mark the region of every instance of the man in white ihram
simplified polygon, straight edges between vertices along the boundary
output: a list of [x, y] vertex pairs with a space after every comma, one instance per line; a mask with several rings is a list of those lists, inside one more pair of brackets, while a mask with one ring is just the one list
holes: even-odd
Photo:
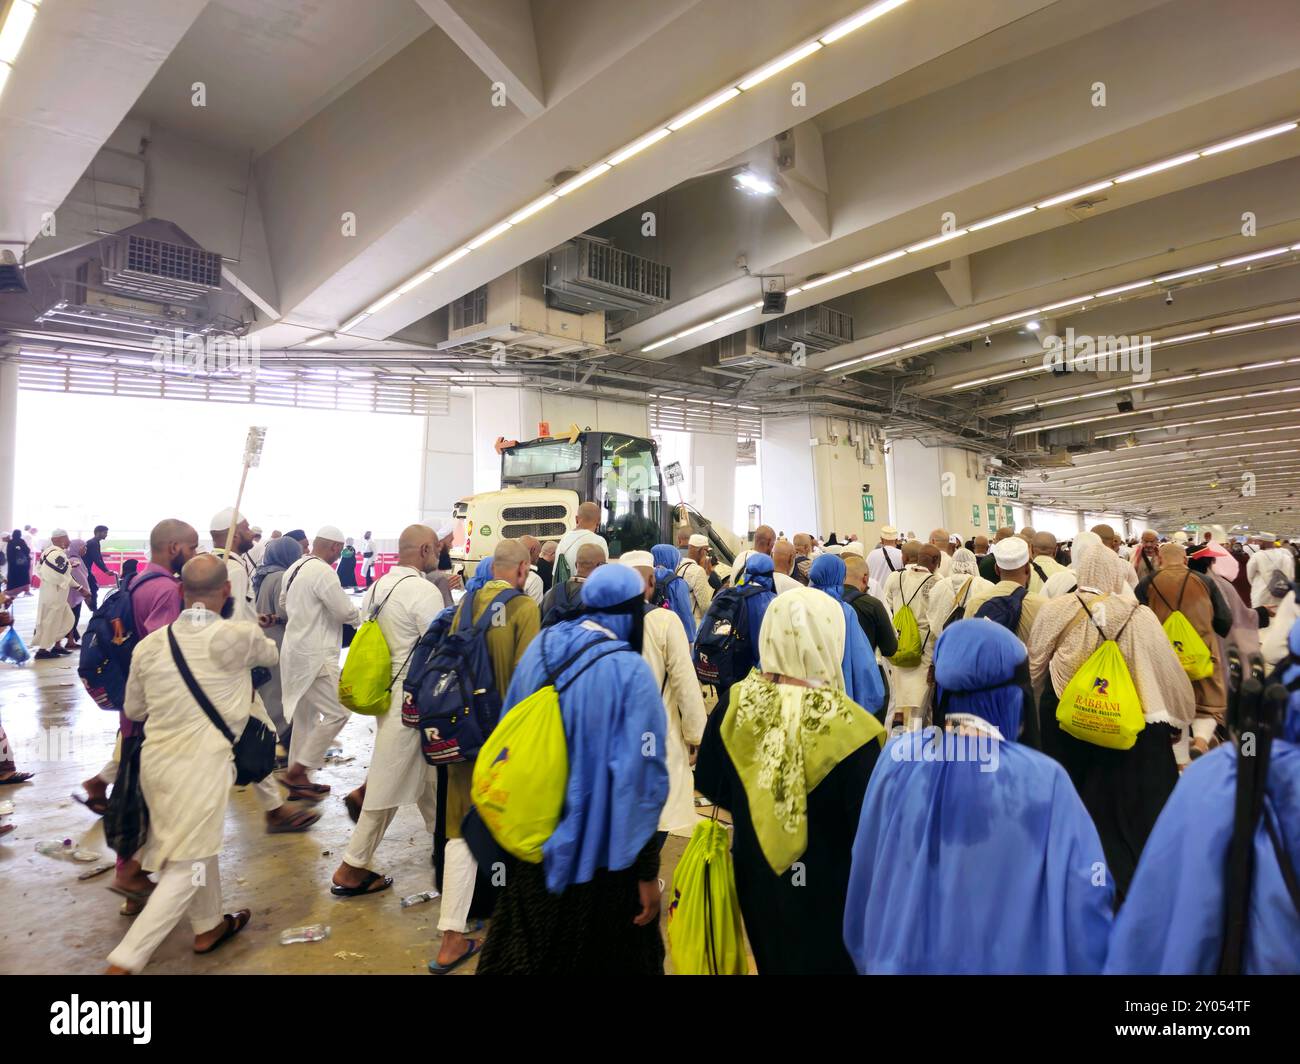
[[140, 785], [150, 816], [148, 839], [137, 856], [145, 870], [159, 873], [156, 887], [125, 937], [109, 955], [107, 974], [139, 973], [182, 917], [189, 915], [196, 953], [210, 953], [246, 926], [252, 914], [246, 909], [223, 915], [218, 861], [229, 794], [235, 778], [232, 745], [207, 716], [183, 680], [170, 648], [169, 631], [197, 684], [236, 738], [252, 716], [271, 726], [253, 697], [250, 669], [276, 664], [276, 645], [253, 623], [223, 620], [220, 615], [231, 589], [223, 563], [212, 555], [198, 555], [185, 564], [181, 573], [185, 608], [174, 624], [151, 632], [135, 647], [123, 707], [130, 720], [148, 720], [148, 738], [141, 750]]
[[[231, 508], [226, 508], [211, 517], [209, 530], [213, 541], [213, 555], [224, 560], [230, 587], [230, 620], [261, 625], [252, 588], [253, 566], [250, 555], [254, 542], [248, 520]], [[265, 815], [268, 833], [292, 833], [307, 830], [320, 819], [321, 815], [285, 801], [273, 776], [269, 775], [265, 779], [253, 785], [254, 798]], [[253, 697], [259, 714], [265, 714], [265, 707], [255, 690]]]
[[60, 644], [73, 626], [74, 617], [70, 606], [68, 593], [74, 581], [70, 560], [66, 552], [70, 542], [67, 532], [60, 528], [52, 531], [50, 544], [41, 554], [37, 575], [40, 579], [37, 621], [33, 642], [39, 649], [34, 656], [39, 660], [72, 653]]
[[293, 724], [287, 770], [282, 780], [293, 800], [320, 801], [329, 793], [330, 786], [312, 782], [306, 773], [323, 766], [326, 751], [348, 719], [348, 711], [338, 701], [339, 661], [342, 625], [360, 626], [359, 610], [341, 586], [333, 566], [343, 551], [344, 535], [336, 526], [322, 526], [314, 539], [311, 552], [291, 565], [284, 575], [279, 600], [281, 614], [288, 618], [282, 643], [280, 664], [284, 716]]
[[436, 832], [435, 769], [424, 761], [419, 730], [402, 725], [403, 681], [412, 649], [444, 606], [441, 593], [425, 576], [437, 569], [441, 548], [433, 530], [421, 523], [406, 527], [398, 541], [398, 563], [368, 588], [360, 609], [364, 618], [375, 617], [390, 651], [393, 682], [388, 710], [377, 718], [376, 737], [360, 815], [340, 864], [334, 874], [331, 893], [342, 898], [381, 891], [391, 885], [392, 878], [370, 870], [377, 848], [401, 805], [417, 804], [430, 836]]
[[880, 529], [880, 544], [867, 555], [868, 570], [870, 574], [868, 592], [877, 598], [883, 599], [883, 591], [886, 581], [891, 573], [901, 571], [904, 566], [903, 554], [897, 544], [899, 534], [898, 529], [892, 526], [886, 526]]
[[586, 543], [595, 543], [601, 547], [608, 560], [609, 554], [607, 541], [595, 532], [599, 525], [601, 513], [599, 506], [593, 502], [587, 501], [580, 504], [575, 514], [575, 528], [566, 532], [560, 539], [557, 549], [557, 566], [560, 556], [564, 558], [567, 571], [564, 575], [565, 579], [571, 579], [577, 575], [577, 553], [579, 548]]

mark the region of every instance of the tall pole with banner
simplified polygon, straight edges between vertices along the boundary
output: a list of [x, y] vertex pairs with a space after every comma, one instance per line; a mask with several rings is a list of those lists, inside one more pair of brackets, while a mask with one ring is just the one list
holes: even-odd
[[267, 431], [265, 426], [251, 426], [246, 437], [241, 477], [232, 519], [225, 546], [225, 553], [229, 557], [236, 528], [240, 520], [240, 507], [249, 469], [259, 465]]

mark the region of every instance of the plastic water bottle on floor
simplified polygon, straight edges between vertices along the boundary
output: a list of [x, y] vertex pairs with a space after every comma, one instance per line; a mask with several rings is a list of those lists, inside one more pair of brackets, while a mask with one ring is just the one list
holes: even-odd
[[401, 908], [405, 908], [431, 901], [440, 896], [438, 890], [427, 890], [422, 892], [416, 893], [402, 898], [400, 902]]
[[308, 942], [323, 941], [330, 936], [331, 930], [330, 925], [314, 924], [301, 927], [287, 929], [281, 932], [279, 939], [281, 945], [285, 945]]

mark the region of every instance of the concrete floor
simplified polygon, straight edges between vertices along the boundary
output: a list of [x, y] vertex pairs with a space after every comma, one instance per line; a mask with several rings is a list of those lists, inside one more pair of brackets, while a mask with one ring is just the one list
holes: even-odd
[[[379, 849], [376, 870], [394, 876], [394, 887], [374, 897], [336, 900], [327, 891], [352, 829], [341, 796], [364, 780], [373, 743], [373, 723], [354, 715], [336, 741], [351, 762], [328, 765], [314, 777], [332, 786], [332, 796], [317, 806], [324, 817], [307, 833], [269, 836], [250, 789], [236, 789], [230, 799], [220, 863], [226, 911], [247, 907], [254, 913], [249, 927], [211, 956], [194, 956], [188, 923], [178, 926], [153, 956], [150, 974], [426, 974], [426, 963], [437, 953], [439, 900], [402, 910], [400, 897], [432, 888], [431, 841], [414, 806], [400, 810]], [[0, 839], [0, 974], [91, 974], [104, 971], [105, 959], [130, 924], [119, 912], [121, 899], [105, 889], [113, 873], [79, 882], [78, 873], [112, 860], [98, 818], [68, 796], [103, 766], [113, 750], [118, 716], [99, 709], [85, 693], [75, 672], [76, 657], [30, 662], [22, 669], [0, 664], [0, 718], [14, 746], [19, 769], [36, 773], [30, 784], [0, 788], [0, 801], [13, 800], [16, 830]], [[66, 838], [104, 857], [94, 864], [80, 864], [34, 852], [39, 841]], [[329, 924], [332, 935], [323, 942], [281, 946], [277, 940], [282, 929], [316, 923]], [[16, 626], [26, 642], [34, 625], [35, 595], [14, 603]], [[667, 885], [688, 839], [671, 836], [665, 845], [661, 875]]]

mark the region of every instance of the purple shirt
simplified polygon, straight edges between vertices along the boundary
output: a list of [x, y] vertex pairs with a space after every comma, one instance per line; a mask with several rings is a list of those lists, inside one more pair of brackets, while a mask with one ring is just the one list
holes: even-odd
[[[150, 562], [138, 571], [136, 578], [132, 580], [131, 600], [137, 629], [137, 637], [142, 638], [146, 635], [173, 622], [178, 618], [183, 606], [180, 584], [174, 574], [166, 567]], [[168, 576], [167, 580], [150, 580], [142, 584], [139, 579], [147, 573], [160, 573]]]

